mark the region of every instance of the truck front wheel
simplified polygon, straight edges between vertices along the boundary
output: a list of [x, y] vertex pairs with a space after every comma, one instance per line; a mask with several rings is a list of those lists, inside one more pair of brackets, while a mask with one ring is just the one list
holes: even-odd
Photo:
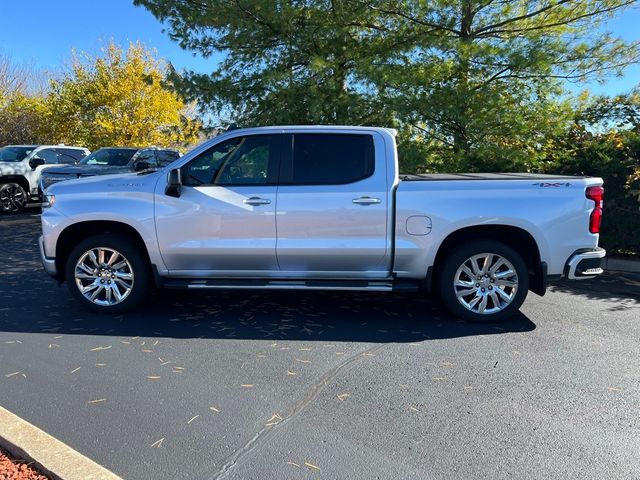
[[491, 240], [481, 240], [465, 244], [450, 254], [444, 262], [439, 280], [439, 290], [442, 301], [455, 315], [465, 320], [480, 322], [495, 322], [504, 320], [516, 313], [526, 297], [529, 285], [529, 279], [526, 265], [521, 256], [512, 248], [500, 242]]
[[130, 309], [141, 303], [145, 299], [150, 286], [148, 269], [144, 257], [126, 237], [114, 234], [105, 233], [93, 236], [82, 241], [71, 251], [66, 264], [66, 277], [70, 293], [87, 308], [107, 313], [119, 313]]

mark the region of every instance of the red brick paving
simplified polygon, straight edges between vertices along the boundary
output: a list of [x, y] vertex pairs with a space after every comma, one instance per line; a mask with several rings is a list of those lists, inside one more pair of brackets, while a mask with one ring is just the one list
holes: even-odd
[[0, 451], [0, 480], [49, 480], [49, 478], [39, 473], [23, 461], [13, 459], [5, 454], [3, 451]]

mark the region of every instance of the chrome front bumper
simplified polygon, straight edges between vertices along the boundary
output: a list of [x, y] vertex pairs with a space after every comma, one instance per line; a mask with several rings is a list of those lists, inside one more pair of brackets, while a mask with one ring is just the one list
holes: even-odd
[[595, 250], [579, 251], [573, 254], [567, 262], [565, 268], [565, 275], [568, 279], [575, 280], [581, 280], [593, 278], [598, 275], [602, 274], [604, 271], [601, 266], [602, 260], [606, 255], [606, 250], [602, 248], [596, 248]]
[[41, 259], [44, 269], [48, 274], [54, 277], [57, 275], [57, 271], [55, 262], [55, 258], [46, 257], [44, 249], [44, 242], [42, 234], [38, 241]]

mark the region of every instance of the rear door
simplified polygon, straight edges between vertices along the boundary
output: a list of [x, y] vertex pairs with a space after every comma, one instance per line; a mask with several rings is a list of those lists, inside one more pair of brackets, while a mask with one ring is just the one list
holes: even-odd
[[389, 276], [391, 265], [388, 213], [389, 203], [384, 142], [381, 136], [375, 132], [357, 133], [305, 133], [288, 134], [284, 152], [277, 201], [276, 227], [278, 232], [277, 247], [277, 259], [282, 274], [293, 277], [302, 276], [337, 278], [383, 278]]

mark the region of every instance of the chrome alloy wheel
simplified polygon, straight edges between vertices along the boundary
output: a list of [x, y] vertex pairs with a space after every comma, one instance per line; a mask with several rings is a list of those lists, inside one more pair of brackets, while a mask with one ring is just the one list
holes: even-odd
[[96, 305], [105, 306], [110, 306], [118, 304], [125, 300], [130, 294], [133, 288], [134, 278], [133, 270], [128, 260], [120, 253], [114, 249], [102, 247], [95, 247], [81, 255], [75, 266], [74, 275], [77, 287], [85, 298]]
[[26, 206], [27, 200], [26, 195], [23, 188], [16, 184], [9, 183], [4, 185], [0, 191], [0, 208], [6, 212], [19, 212]]
[[500, 255], [489, 253], [479, 253], [465, 260], [457, 270], [454, 277], [454, 288], [457, 299], [464, 307], [474, 313], [481, 314], [493, 314], [504, 310], [515, 298], [518, 288], [518, 276], [512, 263]]

